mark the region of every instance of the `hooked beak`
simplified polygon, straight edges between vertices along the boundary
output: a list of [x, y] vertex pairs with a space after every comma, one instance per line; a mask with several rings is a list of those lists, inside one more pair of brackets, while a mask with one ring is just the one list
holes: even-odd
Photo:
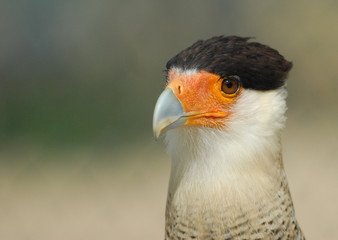
[[193, 74], [181, 74], [170, 70], [169, 73], [169, 80], [167, 86], [158, 99], [155, 107], [153, 119], [153, 130], [156, 139], [164, 132], [175, 127], [184, 126], [215, 127], [217, 128], [225, 126], [227, 117], [231, 114], [231, 105], [235, 102], [240, 92], [226, 95], [222, 90], [223, 79], [219, 75], [203, 71]]
[[180, 126], [184, 125], [186, 119], [186, 115], [182, 105], [178, 98], [176, 96], [171, 88], [166, 88], [159, 97], [156, 103], [153, 118], [153, 130], [156, 141], [161, 134], [167, 130]]

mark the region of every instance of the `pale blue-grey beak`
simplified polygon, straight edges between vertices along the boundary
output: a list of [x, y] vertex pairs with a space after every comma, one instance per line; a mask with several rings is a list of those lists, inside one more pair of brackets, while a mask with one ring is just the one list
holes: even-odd
[[166, 88], [159, 97], [156, 103], [153, 118], [153, 131], [156, 140], [160, 135], [160, 134], [172, 128], [184, 125], [186, 119], [184, 110], [179, 100], [176, 96], [171, 88]]

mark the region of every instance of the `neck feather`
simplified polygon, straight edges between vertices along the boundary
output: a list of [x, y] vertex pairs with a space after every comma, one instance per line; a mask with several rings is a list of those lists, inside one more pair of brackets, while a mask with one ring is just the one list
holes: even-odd
[[172, 157], [172, 165], [169, 190], [169, 198], [175, 197], [180, 204], [198, 197], [199, 201], [209, 201], [226, 203], [230, 205], [234, 202], [238, 202], [257, 199], [259, 196], [274, 195], [271, 190], [276, 188], [284, 174], [281, 158], [281, 149], [280, 136], [285, 120], [286, 104], [285, 106], [286, 90], [282, 88], [275, 90], [262, 92], [253, 90], [245, 90], [232, 110], [231, 118], [226, 120], [226, 127], [222, 129], [194, 127], [185, 127], [173, 129], [167, 132], [166, 139], [169, 153]]

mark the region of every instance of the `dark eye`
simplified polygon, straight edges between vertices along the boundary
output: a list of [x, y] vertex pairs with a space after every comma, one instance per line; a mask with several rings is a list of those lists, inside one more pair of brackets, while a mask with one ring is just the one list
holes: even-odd
[[240, 88], [240, 84], [239, 77], [235, 76], [231, 76], [223, 80], [222, 85], [222, 91], [226, 94], [232, 94], [236, 93], [239, 89]]

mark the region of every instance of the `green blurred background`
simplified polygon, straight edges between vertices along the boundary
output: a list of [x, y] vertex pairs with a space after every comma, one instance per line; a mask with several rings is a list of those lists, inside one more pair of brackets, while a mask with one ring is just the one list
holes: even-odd
[[164, 2], [152, 0], [139, 1], [103, 0], [93, 1], [53, 0], [1, 0], [0, 5], [0, 239], [163, 239], [164, 211], [170, 163], [161, 142], [155, 143], [152, 136], [152, 111], [157, 98], [164, 87], [164, 69], [167, 60], [197, 40], [217, 35], [234, 35], [249, 36], [276, 49], [294, 64], [288, 80], [289, 106], [287, 127], [283, 135], [284, 159], [298, 218], [308, 239], [337, 239], [338, 193], [338, 128], [337, 124], [338, 108], [338, 2], [334, 0], [278, 1], [173, 0]]

